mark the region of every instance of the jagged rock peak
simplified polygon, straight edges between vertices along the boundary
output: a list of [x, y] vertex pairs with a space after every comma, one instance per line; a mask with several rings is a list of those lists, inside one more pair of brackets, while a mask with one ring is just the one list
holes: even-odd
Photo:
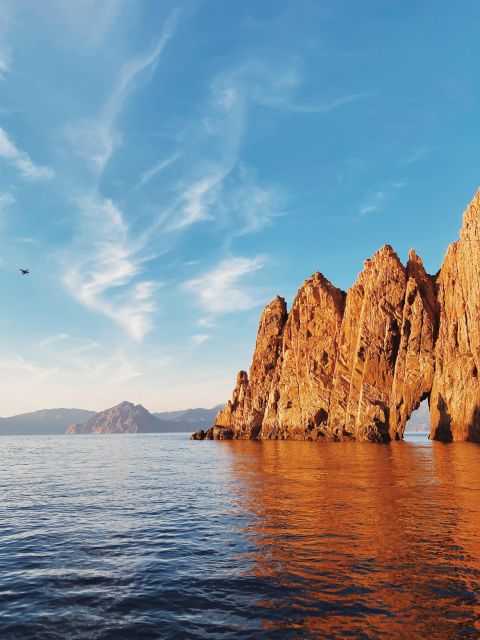
[[346, 293], [342, 290], [336, 287], [320, 272], [315, 272], [309, 278], [304, 281], [296, 295], [292, 308], [293, 308], [300, 298], [304, 295], [306, 291], [310, 291], [316, 296], [319, 301], [320, 297], [320, 291], [331, 297], [340, 306], [343, 312]]
[[380, 268], [387, 263], [395, 263], [398, 267], [404, 268], [404, 267], [398, 255], [390, 244], [384, 244], [379, 250], [374, 253], [372, 257], [364, 261], [364, 271], [373, 268]]
[[462, 239], [473, 236], [478, 240], [480, 237], [480, 188], [479, 188], [463, 215], [463, 225], [460, 234], [460, 238]]
[[287, 311], [287, 307], [285, 299], [277, 294], [273, 300], [268, 304], [265, 307], [261, 315], [260, 321], [260, 325], [264, 322], [274, 321], [275, 322], [285, 323], [288, 314]]
[[408, 262], [407, 263], [407, 278], [414, 278], [426, 305], [428, 309], [433, 322], [435, 326], [437, 325], [438, 315], [438, 305], [436, 293], [435, 276], [429, 275], [425, 270], [422, 259], [417, 255], [414, 249], [410, 249]]

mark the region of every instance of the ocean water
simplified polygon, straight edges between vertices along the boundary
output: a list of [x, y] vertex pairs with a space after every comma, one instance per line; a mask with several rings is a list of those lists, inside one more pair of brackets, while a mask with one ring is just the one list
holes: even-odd
[[344, 638], [446, 639], [480, 638], [480, 446], [469, 444], [442, 445], [418, 436], [389, 445], [282, 442], [189, 442], [184, 435], [5, 437], [0, 439], [0, 638], [4, 640], [129, 639], [269, 639]]

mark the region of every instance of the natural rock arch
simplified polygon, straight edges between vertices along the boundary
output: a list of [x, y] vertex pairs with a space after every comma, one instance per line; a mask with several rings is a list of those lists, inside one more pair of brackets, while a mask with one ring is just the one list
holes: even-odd
[[255, 351], [249, 374], [240, 371], [232, 398], [218, 415], [211, 430], [194, 434], [194, 438], [284, 439], [386, 441], [402, 438], [408, 419], [424, 398], [430, 398], [431, 438], [445, 440], [480, 440], [480, 226], [480, 190], [465, 212], [460, 239], [449, 247], [440, 272], [435, 277], [427, 274], [419, 257], [412, 249], [405, 267], [391, 247], [386, 245], [367, 261], [355, 284], [346, 293], [336, 288], [319, 272], [303, 283], [288, 314], [284, 299], [277, 296], [261, 314]]

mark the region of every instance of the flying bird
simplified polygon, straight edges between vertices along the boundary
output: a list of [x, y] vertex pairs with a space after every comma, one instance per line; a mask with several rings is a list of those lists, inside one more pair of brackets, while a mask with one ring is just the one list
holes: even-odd
[[21, 275], [24, 276], [30, 274], [30, 273], [29, 269], [24, 269], [20, 268], [19, 270], [21, 271]]

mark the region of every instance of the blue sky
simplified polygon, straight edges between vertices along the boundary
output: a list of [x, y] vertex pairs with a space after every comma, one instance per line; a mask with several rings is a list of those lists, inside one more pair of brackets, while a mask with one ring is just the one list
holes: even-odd
[[[0, 317], [0, 416], [59, 405], [102, 409], [128, 398], [153, 410], [215, 405], [230, 396], [236, 370], [249, 367], [260, 309], [278, 292], [290, 303], [301, 282], [317, 269], [343, 289], [351, 286], [366, 259], [387, 241], [404, 261], [410, 247], [415, 247], [431, 273], [438, 269], [448, 243], [457, 237], [463, 211], [480, 183], [479, 71], [480, 5], [476, 0], [454, 3], [445, 1], [269, 0], [163, 2], [159, 0], [0, 0]], [[31, 277], [21, 278], [17, 268], [30, 267]]]

